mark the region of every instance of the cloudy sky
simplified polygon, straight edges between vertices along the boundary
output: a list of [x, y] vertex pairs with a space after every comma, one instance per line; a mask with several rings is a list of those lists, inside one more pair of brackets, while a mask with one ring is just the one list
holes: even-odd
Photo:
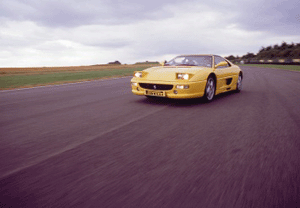
[[68, 66], [102, 64], [117, 60], [123, 63], [133, 63], [141, 61], [160, 61], [167, 60], [179, 54], [218, 54], [223, 56], [232, 55], [243, 55], [248, 52], [257, 53], [262, 46], [281, 44], [283, 40], [288, 43], [300, 43], [300, 8], [299, 0], [232, 0], [228, 1], [220, 0], [204, 0], [200, 1], [188, 0], [183, 1], [173, 0], [71, 0], [0, 0], [0, 67]]

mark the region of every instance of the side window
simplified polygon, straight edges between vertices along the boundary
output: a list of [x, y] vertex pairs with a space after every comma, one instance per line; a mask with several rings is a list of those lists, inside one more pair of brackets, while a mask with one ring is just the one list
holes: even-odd
[[215, 65], [220, 64], [218, 63], [225, 61], [223, 62], [227, 62], [227, 66], [222, 66], [218, 68], [223, 68], [230, 67], [230, 64], [223, 58], [219, 56], [215, 56], [214, 58], [215, 64], [214, 62]]

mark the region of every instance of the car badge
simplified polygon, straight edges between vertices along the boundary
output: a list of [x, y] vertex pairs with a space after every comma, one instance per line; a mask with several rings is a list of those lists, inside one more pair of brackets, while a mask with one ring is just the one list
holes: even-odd
[[155, 84], [153, 87], [155, 90], [157, 88]]

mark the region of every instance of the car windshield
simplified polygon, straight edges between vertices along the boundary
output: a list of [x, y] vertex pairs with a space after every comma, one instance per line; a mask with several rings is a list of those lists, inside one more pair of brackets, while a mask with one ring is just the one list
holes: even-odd
[[212, 57], [210, 56], [178, 56], [166, 63], [165, 66], [199, 66], [208, 67], [212, 67]]

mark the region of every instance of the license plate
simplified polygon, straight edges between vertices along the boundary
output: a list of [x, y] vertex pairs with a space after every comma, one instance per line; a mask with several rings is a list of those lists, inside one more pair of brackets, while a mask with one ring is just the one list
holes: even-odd
[[146, 90], [145, 93], [145, 95], [153, 96], [164, 97], [166, 96], [164, 91], [156, 91]]

